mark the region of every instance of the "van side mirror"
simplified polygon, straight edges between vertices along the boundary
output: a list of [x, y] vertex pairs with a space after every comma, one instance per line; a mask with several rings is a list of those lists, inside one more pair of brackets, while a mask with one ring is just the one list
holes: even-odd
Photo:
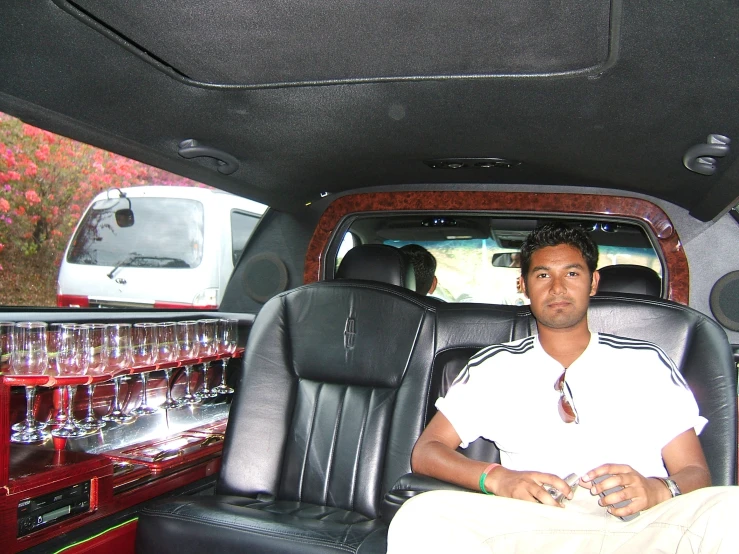
[[130, 227], [134, 225], [135, 220], [133, 210], [129, 208], [121, 209], [115, 211], [115, 217], [116, 223], [119, 227], [124, 228]]

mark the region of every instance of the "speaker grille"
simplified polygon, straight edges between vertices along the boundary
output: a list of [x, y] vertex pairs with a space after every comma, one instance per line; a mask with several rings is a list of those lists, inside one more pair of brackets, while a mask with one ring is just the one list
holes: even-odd
[[714, 285], [710, 294], [710, 307], [713, 314], [718, 321], [725, 327], [734, 331], [739, 331], [739, 271], [733, 271], [720, 278]]
[[261, 303], [265, 302], [275, 295], [286, 290], [288, 282], [287, 268], [280, 258], [275, 253], [262, 253], [249, 258], [245, 263], [243, 274], [243, 284], [246, 294], [254, 300]]

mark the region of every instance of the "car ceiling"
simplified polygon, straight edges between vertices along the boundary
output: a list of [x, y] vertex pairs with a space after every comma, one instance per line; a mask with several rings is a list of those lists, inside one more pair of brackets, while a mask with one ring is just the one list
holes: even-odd
[[[509, 0], [394, 2], [275, 1], [111, 0], [12, 0], [3, 3], [0, 21], [0, 109], [31, 123], [271, 205], [279, 210], [297, 212], [324, 194], [392, 186], [411, 188], [426, 185], [483, 187], [497, 184], [602, 187], [650, 195], [684, 207], [700, 220], [714, 219], [739, 198], [739, 4], [733, 1]], [[717, 153], [713, 176], [687, 170], [682, 159], [692, 147], [693, 158]], [[178, 149], [188, 138], [230, 163], [221, 167], [213, 157], [182, 158]], [[730, 138], [734, 144], [706, 146], [710, 133]]]

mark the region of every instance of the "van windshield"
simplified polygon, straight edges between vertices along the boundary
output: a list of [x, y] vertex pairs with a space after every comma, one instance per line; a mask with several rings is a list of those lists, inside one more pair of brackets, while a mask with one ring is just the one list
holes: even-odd
[[192, 199], [144, 197], [127, 197], [100, 200], [94, 203], [83, 219], [72, 241], [67, 257], [67, 262], [76, 264], [121, 267], [178, 268], [193, 268], [201, 263], [203, 251], [204, 208], [201, 202]]

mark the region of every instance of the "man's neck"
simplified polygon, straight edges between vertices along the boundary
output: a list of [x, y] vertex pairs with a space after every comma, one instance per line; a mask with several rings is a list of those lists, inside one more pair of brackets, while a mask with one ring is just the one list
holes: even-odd
[[557, 361], [565, 368], [569, 367], [585, 350], [589, 343], [591, 335], [587, 324], [587, 320], [584, 320], [573, 328], [561, 329], [551, 328], [539, 325], [538, 332], [539, 341], [546, 353]]

